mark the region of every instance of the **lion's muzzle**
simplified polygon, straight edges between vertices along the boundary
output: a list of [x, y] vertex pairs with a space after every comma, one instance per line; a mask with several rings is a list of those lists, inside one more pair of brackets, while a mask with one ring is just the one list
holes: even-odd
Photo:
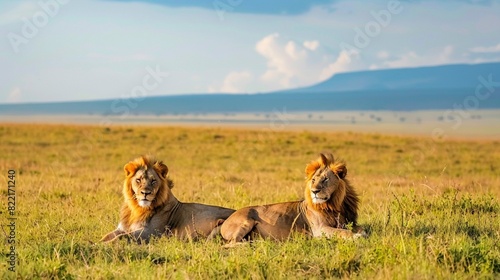
[[312, 201], [314, 204], [318, 204], [325, 203], [328, 199], [330, 197], [322, 197], [318, 196], [321, 190], [319, 189], [311, 189], [311, 197]]
[[144, 207], [149, 207], [151, 205], [151, 201], [147, 199], [148, 195], [149, 195], [153, 192], [145, 190], [144, 190], [140, 191], [140, 192], [143, 197], [142, 199], [138, 198], [138, 202], [139, 206]]

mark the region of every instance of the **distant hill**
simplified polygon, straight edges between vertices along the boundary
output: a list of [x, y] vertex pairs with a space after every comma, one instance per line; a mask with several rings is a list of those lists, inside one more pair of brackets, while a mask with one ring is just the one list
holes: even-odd
[[484, 63], [482, 64], [460, 64], [412, 68], [390, 69], [366, 71], [342, 73], [336, 74], [327, 80], [312, 86], [284, 91], [282, 92], [320, 92], [343, 91], [390, 90], [405, 90], [428, 89], [455, 89], [474, 88], [479, 84], [478, 76], [488, 77], [491, 73], [496, 79], [496, 81], [500, 81], [500, 63]]
[[475, 106], [477, 100], [477, 109], [493, 109], [500, 108], [500, 86], [486, 99], [479, 100], [475, 96], [475, 89], [480, 83], [478, 77], [482, 76], [486, 79], [492, 74], [492, 80], [500, 82], [500, 62], [472, 65], [451, 65], [415, 68], [368, 71], [338, 74], [326, 81], [310, 87], [273, 93], [235, 95], [231, 94], [200, 94], [153, 97], [144, 98], [142, 101], [130, 100], [131, 106], [121, 99], [79, 102], [16, 104], [0, 104], [0, 115], [31, 115], [36, 114], [55, 115], [62, 114], [121, 115], [126, 114], [157, 115], [219, 113], [268, 112], [275, 110], [298, 111], [372, 110], [390, 110], [397, 111], [453, 109], [456, 104], [463, 107], [465, 102], [472, 102], [467, 106]]

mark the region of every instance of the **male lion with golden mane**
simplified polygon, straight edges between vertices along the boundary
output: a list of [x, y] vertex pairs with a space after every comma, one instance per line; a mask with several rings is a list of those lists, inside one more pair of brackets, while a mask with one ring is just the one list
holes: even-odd
[[183, 203], [177, 200], [171, 191], [174, 183], [167, 177], [168, 169], [164, 163], [149, 156], [142, 156], [128, 163], [124, 167], [126, 177], [123, 187], [124, 204], [121, 210], [120, 221], [117, 228], [103, 237], [100, 241], [109, 242], [124, 236], [131, 237], [139, 242], [143, 241], [148, 242], [151, 236], [175, 236], [181, 239], [196, 239], [200, 237], [211, 237], [219, 233], [220, 227], [224, 220], [236, 210], [221, 207], [194, 203]]
[[305, 170], [306, 176], [305, 200], [247, 207], [238, 210], [229, 217], [223, 224], [221, 228], [222, 237], [229, 242], [229, 246], [233, 245], [246, 239], [251, 239], [257, 236], [279, 240], [283, 240], [289, 238], [292, 232], [299, 232], [314, 237], [328, 237], [337, 236], [345, 238], [353, 238], [364, 236], [364, 232], [355, 233], [345, 227], [352, 222], [353, 229], [357, 229], [358, 205], [359, 201], [358, 196], [353, 188], [345, 177], [347, 173], [346, 165], [341, 162], [335, 161], [332, 154], [320, 154], [319, 158], [307, 165]]

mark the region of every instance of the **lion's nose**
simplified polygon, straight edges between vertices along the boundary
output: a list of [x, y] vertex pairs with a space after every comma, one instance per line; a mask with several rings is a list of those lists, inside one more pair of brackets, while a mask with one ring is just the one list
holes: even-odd
[[149, 195], [150, 193], [151, 195], [151, 191], [141, 191], [141, 195], [142, 194], [145, 196]]
[[313, 189], [310, 191], [314, 194], [316, 194], [320, 192], [321, 191], [317, 189]]

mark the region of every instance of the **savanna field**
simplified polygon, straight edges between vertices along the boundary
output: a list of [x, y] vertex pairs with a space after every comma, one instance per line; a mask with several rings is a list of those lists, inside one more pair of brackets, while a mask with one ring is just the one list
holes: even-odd
[[[494, 140], [460, 140], [434, 141], [429, 138], [343, 132], [329, 133], [298, 131], [273, 131], [268, 129], [194, 128], [166, 126], [95, 126], [0, 124], [1, 224], [5, 237], [0, 260], [1, 278], [42, 279], [310, 279], [337, 278], [368, 279], [500, 279], [500, 155], [499, 142]], [[330, 151], [347, 162], [347, 176], [360, 195], [359, 223], [369, 234], [368, 238], [355, 240], [327, 239], [307, 239], [298, 235], [286, 242], [260, 240], [247, 245], [224, 250], [222, 240], [186, 242], [165, 238], [157, 239], [146, 245], [130, 244], [125, 240], [110, 244], [97, 243], [102, 236], [116, 227], [122, 202], [121, 188], [124, 177], [123, 165], [141, 154], [152, 154], [166, 163], [175, 185], [172, 191], [179, 200], [238, 208], [251, 205], [303, 199], [305, 165], [324, 151]], [[8, 170], [16, 171], [16, 275], [8, 270]]]

